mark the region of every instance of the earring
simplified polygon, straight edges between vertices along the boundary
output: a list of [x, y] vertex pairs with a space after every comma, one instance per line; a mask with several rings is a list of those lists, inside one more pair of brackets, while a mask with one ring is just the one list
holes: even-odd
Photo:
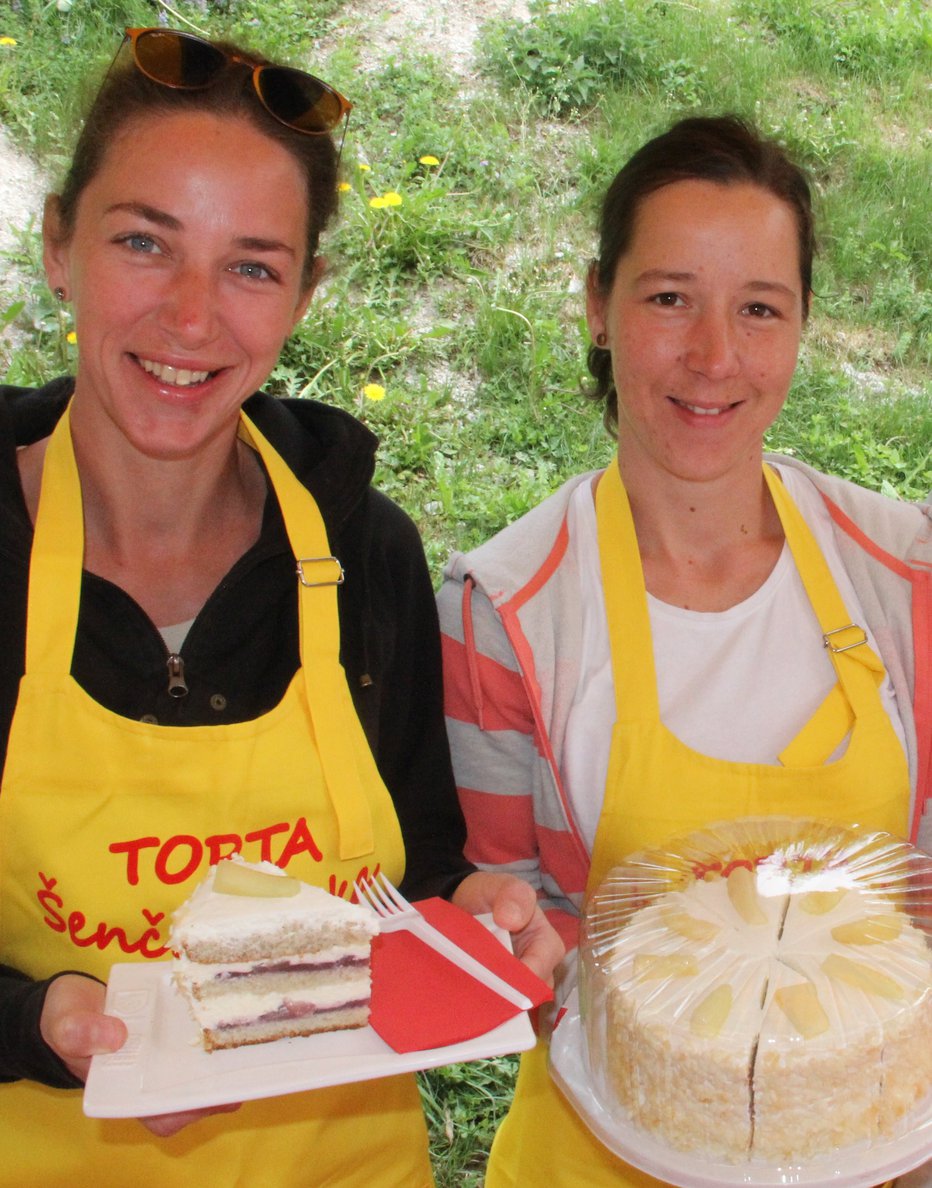
[[66, 299], [66, 292], [64, 288], [58, 285], [53, 291], [54, 295], [59, 302], [64, 302]]
[[596, 335], [595, 343], [598, 347], [604, 349], [608, 341], [606, 332], [601, 332]]

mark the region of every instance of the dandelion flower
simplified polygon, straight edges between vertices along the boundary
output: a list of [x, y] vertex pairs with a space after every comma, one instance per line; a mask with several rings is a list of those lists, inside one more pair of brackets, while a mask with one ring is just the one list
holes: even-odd
[[389, 191], [384, 194], [384, 204], [387, 206], [398, 206], [402, 205], [403, 200], [401, 195], [394, 191]]
[[362, 389], [362, 393], [365, 398], [371, 401], [380, 401], [384, 399], [386, 394], [385, 389], [382, 385], [375, 383], [368, 383]]
[[440, 163], [439, 159], [430, 153], [419, 158], [419, 163], [426, 166], [438, 166]]
[[68, 344], [72, 345], [76, 345], [77, 341], [77, 335], [75, 331], [69, 331], [66, 336], [66, 340]]
[[348, 182], [343, 181], [338, 184], [337, 188], [339, 193], [343, 193], [350, 192], [352, 188]]
[[367, 172], [371, 171], [371, 166], [363, 162], [359, 162], [358, 165], [359, 170], [363, 172]]
[[17, 45], [17, 41], [13, 38], [8, 36], [2, 36], [0, 39], [0, 47], [13, 47]]
[[369, 206], [374, 209], [381, 209], [387, 206], [387, 202], [385, 196], [375, 196], [369, 200]]

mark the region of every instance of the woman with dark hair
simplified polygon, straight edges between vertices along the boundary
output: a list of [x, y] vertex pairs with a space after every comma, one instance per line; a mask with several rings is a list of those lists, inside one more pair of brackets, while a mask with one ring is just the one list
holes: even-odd
[[432, 589], [416, 530], [399, 508], [370, 487], [376, 439], [349, 415], [310, 401], [278, 401], [258, 391], [311, 298], [321, 270], [318, 239], [335, 206], [338, 152], [330, 136], [350, 107], [321, 80], [230, 46], [159, 28], [130, 31], [88, 115], [62, 193], [47, 202], [44, 230], [48, 283], [74, 309], [79, 354], [76, 373], [33, 390], [0, 388], [0, 462], [2, 481], [0, 617], [6, 632], [0, 663], [0, 1058], [0, 1121], [7, 1184], [432, 1184], [417, 1087], [410, 1075], [248, 1103], [232, 1116], [169, 1115], [145, 1120], [158, 1143], [135, 1121], [86, 1119], [78, 1092], [92, 1056], [121, 1048], [127, 1028], [103, 1012], [105, 978], [114, 962], [167, 957], [169, 916], [217, 860], [237, 850], [339, 894], [379, 868], [412, 896], [446, 895], [471, 912], [492, 910], [529, 964], [546, 977], [559, 947], [526, 885], [512, 877], [478, 873], [462, 857], [463, 826], [453, 787], [442, 715], [439, 643]]
[[[577, 931], [583, 898], [621, 857], [717, 820], [773, 813], [854, 821], [930, 844], [932, 824], [924, 808], [932, 788], [932, 547], [931, 509], [896, 502], [816, 472], [793, 458], [763, 455], [763, 436], [786, 400], [811, 299], [814, 236], [809, 184], [780, 147], [737, 118], [685, 118], [640, 149], [614, 178], [602, 207], [600, 252], [588, 279], [589, 364], [608, 427], [618, 440], [617, 460], [604, 471], [581, 475], [472, 554], [452, 557], [440, 596], [448, 729], [468, 834], [466, 854], [483, 870], [513, 872], [529, 882], [570, 950], [557, 978], [557, 1008], [575, 982]], [[549, 1080], [545, 1043], [523, 1059], [513, 1108], [495, 1140], [487, 1187], [649, 1185], [656, 1181], [621, 1162], [593, 1137]]]

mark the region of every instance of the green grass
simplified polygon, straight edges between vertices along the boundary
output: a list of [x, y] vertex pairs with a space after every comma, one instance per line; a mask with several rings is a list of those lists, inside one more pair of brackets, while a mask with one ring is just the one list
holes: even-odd
[[517, 1056], [493, 1059], [449, 1066], [420, 1075], [422, 1102], [432, 1138], [433, 1165], [437, 1188], [481, 1188], [488, 1149], [498, 1125], [508, 1109], [517, 1071]]
[[[814, 306], [794, 391], [767, 444], [881, 491], [916, 499], [932, 487], [932, 295], [932, 251], [928, 194], [932, 13], [923, 0], [606, 0], [599, 4], [532, 2], [533, 22], [498, 21], [483, 31], [479, 76], [467, 89], [444, 60], [411, 41], [372, 71], [359, 66], [369, 46], [356, 30], [342, 24], [340, 0], [237, 0], [178, 2], [169, 21], [233, 37], [324, 75], [356, 104], [346, 141], [343, 215], [325, 244], [332, 267], [313, 308], [285, 350], [271, 386], [282, 394], [314, 396], [354, 411], [382, 437], [378, 480], [419, 522], [435, 578], [451, 548], [471, 548], [536, 503], [572, 473], [604, 463], [612, 452], [597, 411], [581, 396], [587, 347], [581, 286], [591, 254], [598, 197], [623, 160], [642, 141], [685, 112], [738, 111], [786, 142], [816, 179], [822, 227]], [[17, 42], [0, 48], [0, 123], [55, 176], [67, 154], [76, 104], [110, 59], [122, 24], [154, 24], [160, 4], [137, 0], [21, 0], [0, 12], [0, 34]], [[511, 1093], [515, 1062], [507, 1059], [437, 1070], [421, 1077], [440, 1185], [479, 1185], [488, 1141]], [[26, 231], [13, 255], [29, 281], [0, 314], [21, 336], [16, 351], [0, 347], [0, 369], [9, 383], [36, 383], [75, 362], [67, 325], [42, 284], [37, 236]], [[372, 207], [370, 199], [398, 194], [401, 204]], [[380, 401], [363, 394], [370, 383], [385, 388]]]

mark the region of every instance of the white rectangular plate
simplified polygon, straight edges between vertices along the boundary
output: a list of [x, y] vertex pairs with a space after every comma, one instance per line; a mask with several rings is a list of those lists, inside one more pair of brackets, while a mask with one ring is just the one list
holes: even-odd
[[[141, 1117], [280, 1095], [523, 1051], [534, 1046], [535, 1034], [526, 1012], [474, 1039], [441, 1048], [398, 1054], [369, 1027], [206, 1053], [202, 1047], [197, 1028], [171, 982], [171, 962], [114, 964], [107, 987], [106, 1012], [122, 1018], [130, 1032], [127, 1042], [118, 1052], [93, 1057], [83, 1099], [84, 1113], [92, 1117]], [[502, 939], [506, 936], [493, 926], [492, 931]]]

